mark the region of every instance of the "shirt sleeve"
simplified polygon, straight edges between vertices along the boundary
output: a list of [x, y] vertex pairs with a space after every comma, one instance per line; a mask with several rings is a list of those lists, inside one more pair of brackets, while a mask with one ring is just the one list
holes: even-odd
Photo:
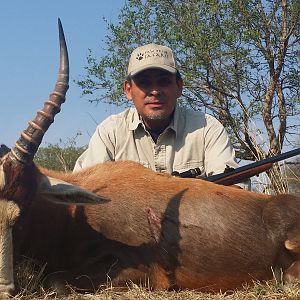
[[102, 124], [98, 125], [95, 131], [90, 140], [88, 147], [80, 156], [77, 160], [73, 171], [78, 171], [85, 168], [92, 166], [96, 164], [114, 160], [115, 156], [115, 148], [113, 134], [108, 132], [105, 127], [102, 122]]
[[235, 159], [235, 152], [231, 144], [227, 133], [225, 129], [221, 123], [216, 119], [212, 116], [206, 115], [207, 124], [205, 132], [204, 140], [205, 146], [204, 152], [205, 158], [205, 171], [207, 175], [211, 175], [221, 173], [223, 173], [226, 167], [238, 168], [238, 165]]

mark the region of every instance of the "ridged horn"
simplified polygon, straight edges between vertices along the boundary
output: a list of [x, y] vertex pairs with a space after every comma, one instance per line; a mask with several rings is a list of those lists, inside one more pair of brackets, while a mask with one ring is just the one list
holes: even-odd
[[69, 80], [69, 63], [67, 47], [61, 22], [59, 18], [58, 20], [60, 50], [60, 63], [58, 75], [54, 91], [50, 95], [48, 100], [44, 102], [44, 107], [38, 111], [34, 120], [30, 121], [27, 129], [22, 132], [20, 137], [11, 151], [10, 156], [13, 159], [25, 164], [31, 164], [45, 133], [53, 122], [56, 114], [60, 112], [61, 104], [65, 102], [65, 96], [69, 86], [68, 84]]

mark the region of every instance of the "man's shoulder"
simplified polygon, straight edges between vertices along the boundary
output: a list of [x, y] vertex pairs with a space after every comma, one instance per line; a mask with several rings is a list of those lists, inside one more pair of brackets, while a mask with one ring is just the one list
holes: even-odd
[[178, 110], [179, 115], [190, 117], [201, 118], [205, 118], [206, 115], [207, 114], [199, 110], [194, 110], [190, 108], [183, 106], [178, 105], [176, 108], [177, 112]]
[[136, 113], [137, 113], [135, 108], [128, 108], [123, 111], [119, 113], [110, 115], [99, 124], [99, 126], [105, 126], [103, 127], [116, 125], [117, 126], [123, 123], [124, 124], [129, 124], [133, 120]]
[[180, 132], [183, 130], [187, 132], [198, 132], [204, 130], [210, 130], [210, 128], [218, 128], [223, 125], [213, 116], [207, 113], [198, 110], [193, 110], [189, 108], [178, 106], [175, 118], [175, 128], [177, 128], [177, 131]]
[[216, 119], [211, 115], [199, 110], [193, 110], [193, 109], [181, 106], [178, 106], [176, 109], [178, 110], [177, 114], [178, 112], [179, 119], [184, 119], [185, 123], [192, 123], [201, 124], [204, 126], [208, 123], [212, 122]]

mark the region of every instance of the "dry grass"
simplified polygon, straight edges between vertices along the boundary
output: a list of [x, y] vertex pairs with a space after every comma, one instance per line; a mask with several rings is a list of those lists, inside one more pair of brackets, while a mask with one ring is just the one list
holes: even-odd
[[292, 300], [300, 299], [300, 282], [284, 286], [274, 280], [263, 283], [256, 283], [250, 287], [245, 287], [241, 290], [224, 293], [212, 294], [203, 293], [196, 291], [151, 291], [133, 284], [129, 285], [126, 289], [114, 288], [110, 286], [103, 287], [99, 292], [95, 293], [81, 294], [74, 292], [67, 296], [61, 297], [54, 292], [42, 290], [42, 283], [44, 266], [37, 265], [35, 261], [25, 258], [17, 265], [17, 282], [22, 290], [13, 298], [17, 300], [32, 300], [51, 299], [74, 300], [132, 300], [136, 299], [153, 300], [222, 300], [235, 300], [239, 299], [248, 300], [253, 300], [257, 299], [262, 300], [285, 299]]
[[39, 292], [31, 293], [24, 291], [16, 296], [14, 299], [21, 299], [25, 300], [34, 299], [53, 299], [76, 300], [132, 300], [136, 299], [155, 300], [159, 299], [164, 300], [222, 300], [220, 299], [233, 300], [242, 299], [247, 300], [262, 299], [260, 300], [286, 299], [295, 300], [300, 298], [300, 284], [287, 285], [285, 286], [275, 284], [275, 283], [271, 281], [264, 284], [256, 284], [250, 288], [245, 288], [241, 290], [230, 293], [207, 294], [195, 291], [185, 291], [175, 292], [159, 291], [151, 292], [143, 288], [136, 286], [129, 287], [127, 291], [120, 291], [117, 289], [111, 288], [107, 288], [95, 294], [79, 294], [74, 292], [69, 295], [64, 297], [58, 296], [54, 293]]

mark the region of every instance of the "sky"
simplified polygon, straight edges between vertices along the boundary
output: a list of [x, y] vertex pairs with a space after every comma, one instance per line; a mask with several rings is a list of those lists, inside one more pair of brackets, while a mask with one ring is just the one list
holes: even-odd
[[0, 101], [1, 105], [0, 122], [1, 133], [0, 138], [0, 143], [12, 147], [22, 131], [27, 128], [27, 123], [34, 118], [38, 109], [42, 108], [45, 101], [54, 88], [59, 64], [59, 53], [57, 19], [61, 19], [63, 26], [68, 48], [70, 64], [70, 87], [60, 113], [56, 115], [55, 120], [45, 135], [42, 145], [59, 143], [61, 138], [65, 143], [79, 132], [82, 134], [76, 140], [78, 147], [87, 144], [98, 123], [105, 119], [109, 115], [117, 113], [122, 109], [115, 106], [101, 103], [97, 105], [89, 103], [86, 98], [81, 96], [82, 91], [73, 81], [81, 78], [85, 73], [84, 68], [87, 64], [86, 59], [89, 48], [99, 58], [104, 55], [105, 37], [108, 33], [103, 17], [114, 23], [116, 22], [121, 9], [125, 5], [125, 0], [90, 0], [86, 1], [68, 0], [53, 0], [49, 1], [37, 0], [10, 0], [0, 2], [0, 37], [1, 41], [0, 62]]

